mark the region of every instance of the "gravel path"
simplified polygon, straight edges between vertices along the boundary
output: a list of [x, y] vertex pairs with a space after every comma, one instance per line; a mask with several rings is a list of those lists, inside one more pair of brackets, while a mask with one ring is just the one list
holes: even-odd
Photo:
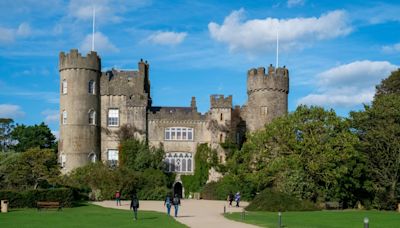
[[[197, 200], [181, 200], [182, 205], [179, 209], [179, 213], [176, 220], [190, 227], [197, 228], [203, 227], [210, 228], [247, 228], [258, 227], [256, 226], [237, 222], [224, 218], [222, 214], [223, 212], [224, 205], [226, 205], [225, 201]], [[165, 208], [162, 201], [140, 201], [140, 205], [139, 212], [140, 214], [140, 210], [156, 211], [161, 212], [166, 212]], [[94, 204], [105, 207], [129, 210], [130, 202], [128, 201], [122, 201], [122, 206], [116, 206], [115, 201], [103, 201], [101, 202], [94, 202]], [[232, 212], [239, 212], [243, 210], [243, 208], [229, 207], [227, 205], [226, 209], [227, 213]], [[248, 204], [246, 202], [242, 202], [242, 206], [246, 206]], [[174, 211], [171, 207], [171, 215], [173, 215]]]

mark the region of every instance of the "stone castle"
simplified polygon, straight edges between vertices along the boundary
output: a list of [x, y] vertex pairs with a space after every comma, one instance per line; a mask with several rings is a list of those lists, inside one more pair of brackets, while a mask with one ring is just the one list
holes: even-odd
[[216, 149], [220, 163], [225, 162], [225, 153], [220, 144], [228, 140], [238, 144], [243, 143], [245, 132], [254, 132], [277, 117], [286, 114], [288, 109], [289, 77], [288, 71], [285, 67], [275, 69], [271, 64], [266, 72], [265, 68], [250, 69], [247, 74], [247, 87], [248, 101], [242, 106], [232, 106], [232, 96], [216, 95], [210, 95], [210, 110], [204, 114], [197, 111], [195, 96], [191, 99], [189, 107], [163, 107], [153, 106], [150, 90], [149, 65], [147, 61], [140, 60], [138, 64], [138, 70], [132, 71], [117, 70], [101, 71], [101, 60], [95, 51], [83, 56], [74, 48], [68, 53], [61, 52], [59, 56], [60, 88], [60, 124], [59, 157], [63, 173], [67, 173], [75, 168], [83, 166], [91, 162], [100, 161], [114, 165], [118, 165], [118, 152], [119, 144], [118, 131], [124, 126], [134, 129], [134, 133], [137, 138], [145, 140], [151, 145], [156, 147], [162, 144], [166, 153], [165, 160], [167, 171], [182, 174], [192, 174], [194, 170], [194, 159], [197, 145], [203, 143], [209, 144], [211, 148]]

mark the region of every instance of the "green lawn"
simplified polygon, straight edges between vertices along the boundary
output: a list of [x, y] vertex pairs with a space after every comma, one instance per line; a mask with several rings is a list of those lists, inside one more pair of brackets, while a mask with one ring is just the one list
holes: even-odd
[[[350, 210], [348, 211], [326, 211], [304, 212], [286, 212], [282, 213], [282, 221], [283, 227], [292, 228], [314, 228], [318, 227], [329, 228], [346, 228], [363, 227], [363, 219], [368, 216], [369, 220], [369, 227], [374, 228], [400, 228], [400, 213], [396, 212], [374, 211], [354, 211]], [[238, 221], [258, 225], [264, 227], [268, 227], [273, 228], [278, 227], [278, 212], [246, 212], [245, 220], [242, 220], [241, 213], [226, 214], [227, 218]]]
[[14, 209], [7, 213], [0, 213], [0, 227], [3, 228], [13, 227], [24, 228], [44, 228], [48, 227], [65, 228], [71, 228], [84, 227], [92, 228], [127, 227], [163, 227], [163, 228], [172, 227], [187, 227], [175, 221], [172, 217], [168, 217], [165, 213], [143, 211], [139, 211], [138, 220], [134, 222], [132, 211], [105, 208], [89, 204], [78, 207], [70, 208], [65, 208], [61, 211], [50, 210], [38, 211], [35, 209]]

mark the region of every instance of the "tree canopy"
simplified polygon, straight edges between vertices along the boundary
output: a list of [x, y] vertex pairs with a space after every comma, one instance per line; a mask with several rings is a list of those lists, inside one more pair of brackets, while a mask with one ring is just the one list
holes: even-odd
[[14, 127], [14, 123], [13, 119], [7, 118], [0, 118], [0, 150], [3, 152], [8, 151], [10, 147], [12, 142], [11, 137], [11, 133]]
[[19, 125], [18, 123], [11, 133], [11, 138], [17, 143], [13, 147], [15, 151], [19, 152], [23, 152], [31, 148], [39, 147], [40, 148], [56, 149], [55, 146], [55, 137], [50, 130], [46, 124], [42, 122], [40, 125], [27, 126], [23, 124]]

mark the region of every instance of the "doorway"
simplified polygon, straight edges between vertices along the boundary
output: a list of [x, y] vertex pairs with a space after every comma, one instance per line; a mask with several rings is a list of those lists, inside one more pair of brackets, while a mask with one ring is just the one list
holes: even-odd
[[173, 193], [175, 197], [176, 193], [179, 197], [180, 198], [182, 198], [183, 194], [182, 193], [182, 188], [183, 188], [181, 183], [180, 182], [176, 182], [174, 185]]

